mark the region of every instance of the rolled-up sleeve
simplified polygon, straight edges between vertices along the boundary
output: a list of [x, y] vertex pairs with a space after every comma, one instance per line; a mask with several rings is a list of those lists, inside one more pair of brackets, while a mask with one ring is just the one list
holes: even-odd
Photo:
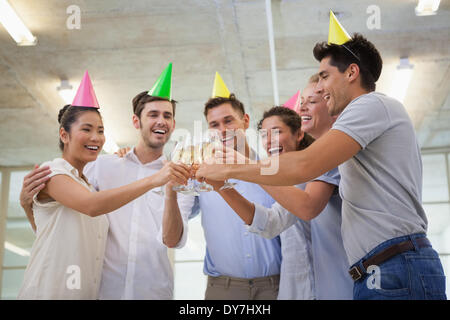
[[248, 230], [253, 233], [255, 233], [265, 238], [271, 239], [277, 236], [282, 232], [291, 226], [295, 223], [297, 218], [286, 210], [280, 204], [276, 203], [270, 208], [267, 208], [256, 203], [254, 203], [255, 207], [255, 212], [253, 220], [251, 225], [249, 225]]

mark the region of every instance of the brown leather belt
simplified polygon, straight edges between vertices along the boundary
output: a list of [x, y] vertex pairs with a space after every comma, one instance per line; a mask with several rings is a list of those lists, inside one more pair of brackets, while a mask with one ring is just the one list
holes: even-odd
[[[402, 242], [398, 243], [391, 246], [378, 253], [366, 260], [362, 263], [365, 269], [372, 265], [379, 265], [382, 263], [398, 254], [414, 249], [414, 246], [411, 240], [409, 240]], [[363, 277], [364, 273], [359, 266], [360, 265], [355, 265], [348, 271], [353, 280], [356, 281]], [[424, 237], [415, 239], [416, 243], [419, 248], [428, 247], [432, 246], [427, 238]]]

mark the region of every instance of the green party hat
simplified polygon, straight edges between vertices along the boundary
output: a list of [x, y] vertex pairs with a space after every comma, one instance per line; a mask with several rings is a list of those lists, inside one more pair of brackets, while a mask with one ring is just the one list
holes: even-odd
[[172, 69], [172, 64], [171, 61], [161, 74], [151, 89], [148, 93], [148, 95], [159, 97], [169, 100], [169, 101], [172, 100], [171, 91]]

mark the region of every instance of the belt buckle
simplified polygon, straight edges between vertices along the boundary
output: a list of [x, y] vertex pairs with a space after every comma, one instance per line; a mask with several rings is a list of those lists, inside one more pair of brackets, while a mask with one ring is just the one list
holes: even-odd
[[363, 276], [358, 267], [357, 266], [353, 266], [349, 271], [349, 273], [353, 280], [355, 281], [359, 280]]

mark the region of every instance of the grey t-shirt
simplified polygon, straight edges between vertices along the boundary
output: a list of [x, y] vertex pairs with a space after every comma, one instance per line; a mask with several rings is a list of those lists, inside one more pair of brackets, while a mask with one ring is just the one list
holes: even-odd
[[384, 241], [397, 237], [415, 233], [425, 233], [427, 229], [427, 219], [421, 203], [422, 193], [422, 165], [420, 151], [412, 123], [405, 109], [400, 102], [380, 93], [372, 92], [355, 98], [338, 117], [332, 128], [344, 132], [358, 142], [362, 148], [356, 155], [339, 166], [341, 177], [339, 188], [342, 201], [342, 237], [350, 266], [362, 258], [375, 247]]

